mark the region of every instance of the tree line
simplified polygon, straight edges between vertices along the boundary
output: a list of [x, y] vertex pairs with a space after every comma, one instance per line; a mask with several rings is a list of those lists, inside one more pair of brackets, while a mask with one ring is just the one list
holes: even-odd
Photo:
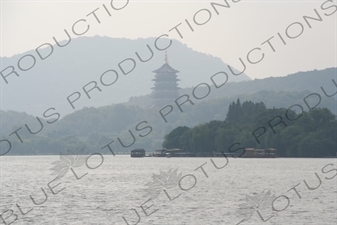
[[[24, 124], [27, 123], [32, 130], [39, 130], [39, 125], [36, 118], [25, 113], [20, 113], [12, 111], [5, 112], [1, 111], [2, 126], [0, 132], [0, 140], [9, 138], [13, 145], [8, 155], [41, 154], [57, 154], [61, 151], [85, 147], [86, 151], [96, 152], [104, 145], [119, 136], [124, 143], [131, 143], [130, 135], [128, 129], [132, 130], [139, 121], [147, 120], [153, 128], [152, 133], [145, 138], [139, 138], [130, 148], [124, 148], [117, 143], [113, 146], [115, 152], [128, 152], [135, 148], [144, 148], [148, 153], [162, 147], [164, 136], [179, 126], [188, 128], [195, 127], [194, 131], [186, 132], [187, 136], [182, 139], [182, 145], [175, 143], [172, 147], [183, 147], [191, 151], [220, 151], [237, 141], [246, 147], [275, 147], [283, 156], [287, 155], [281, 151], [288, 151], [287, 156], [304, 156], [305, 141], [310, 129], [302, 131], [303, 126], [310, 124], [307, 120], [314, 115], [315, 110], [306, 113], [296, 121], [291, 123], [284, 129], [281, 124], [276, 127], [276, 135], [270, 129], [260, 138], [261, 144], [257, 144], [252, 132], [261, 126], [268, 127], [268, 120], [279, 115], [284, 115], [285, 109], [279, 108], [267, 109], [271, 107], [263, 102], [254, 103], [250, 101], [240, 102], [240, 100], [233, 102], [228, 98], [204, 101], [197, 104], [184, 106], [184, 113], [177, 110], [171, 113], [168, 123], [164, 123], [158, 114], [158, 110], [151, 108], [143, 108], [130, 105], [120, 104], [96, 108], [84, 108], [64, 117], [59, 121], [44, 127], [43, 131], [36, 135], [29, 134], [25, 128], [18, 131], [24, 143], [20, 143], [15, 134], [8, 137], [8, 135]], [[267, 92], [256, 97], [258, 100], [264, 94], [272, 97], [280, 108], [290, 99], [301, 101], [301, 94], [287, 97], [286, 93], [275, 93]], [[327, 127], [319, 127], [323, 124], [312, 125], [318, 131], [310, 131], [310, 135], [323, 135], [311, 132], [327, 131]], [[284, 146], [279, 145], [276, 137], [282, 134], [281, 140], [291, 139], [294, 144], [288, 145], [283, 140]], [[0, 143], [0, 154], [5, 152], [8, 147], [5, 142]], [[331, 138], [333, 130], [331, 134], [326, 136], [328, 140], [325, 145], [331, 144], [335, 137]], [[295, 134], [300, 140], [292, 140], [295, 136], [288, 133], [294, 130], [301, 133]], [[324, 116], [323, 109], [319, 109], [319, 117]], [[294, 119], [298, 114], [294, 112], [289, 112]], [[330, 111], [326, 111], [331, 118], [335, 118]], [[164, 146], [173, 141], [171, 139], [166, 141]], [[317, 139], [310, 138], [310, 142]], [[303, 133], [303, 138], [298, 134]], [[325, 140], [324, 137], [317, 141]], [[204, 125], [196, 125], [200, 122]], [[281, 104], [280, 99], [285, 102]], [[207, 123], [214, 120], [218, 122], [213, 122]], [[302, 125], [297, 125], [304, 121]], [[330, 126], [335, 126], [333, 122]], [[108, 154], [110, 152], [101, 152]]]
[[[235, 102], [232, 102], [229, 106], [226, 120], [215, 120], [195, 126], [191, 128], [186, 126], [179, 126], [166, 135], [163, 143], [163, 147], [168, 148], [180, 148], [186, 151], [196, 153], [229, 152], [229, 147], [235, 143], [240, 143], [240, 146], [246, 148], [273, 148], [277, 149], [277, 154], [282, 157], [322, 157], [335, 156], [337, 151], [336, 147], [337, 124], [335, 116], [328, 108], [316, 108], [301, 114], [290, 110], [286, 113], [289, 117], [298, 119], [289, 120], [287, 123], [280, 123], [272, 129], [268, 126], [268, 122], [273, 118], [283, 116], [286, 112], [286, 108], [277, 108], [267, 109], [263, 102], [255, 103], [248, 101], [241, 103], [239, 99]], [[257, 140], [253, 133], [260, 127], [264, 127], [268, 128]]]

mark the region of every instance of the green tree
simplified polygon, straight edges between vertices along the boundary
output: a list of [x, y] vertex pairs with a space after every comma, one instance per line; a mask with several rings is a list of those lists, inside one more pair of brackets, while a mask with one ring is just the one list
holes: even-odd
[[[182, 138], [184, 134], [190, 130], [191, 129], [185, 126], [179, 126], [173, 130], [167, 135], [165, 136], [164, 141], [162, 146], [165, 148], [183, 148], [185, 145], [186, 147], [186, 140], [183, 140]], [[184, 137], [186, 137], [185, 135]]]

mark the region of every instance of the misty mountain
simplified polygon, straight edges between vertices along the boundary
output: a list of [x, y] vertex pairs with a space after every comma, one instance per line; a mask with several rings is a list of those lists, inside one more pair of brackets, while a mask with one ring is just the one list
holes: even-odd
[[[304, 110], [308, 111], [303, 99], [316, 92], [321, 98], [320, 108], [327, 107], [332, 113], [336, 114], [336, 86], [334, 82], [337, 68], [316, 71], [301, 72], [284, 77], [229, 83], [220, 88], [217, 94], [211, 92], [212, 98], [206, 98], [202, 101], [195, 101], [194, 105], [188, 104], [182, 105], [183, 113], [176, 108], [167, 116], [167, 124], [159, 114], [160, 107], [143, 107], [150, 101], [147, 96], [133, 98], [130, 102], [121, 104], [114, 104], [101, 107], [87, 107], [65, 116], [57, 122], [50, 124], [41, 118], [44, 125], [43, 131], [36, 135], [29, 134], [24, 126], [26, 124], [35, 131], [40, 128], [36, 118], [25, 113], [10, 112], [1, 111], [2, 130], [1, 128], [2, 138], [9, 139], [13, 145], [13, 150], [10, 154], [58, 154], [60, 150], [84, 146], [91, 151], [96, 151], [106, 144], [113, 140], [113, 148], [118, 152], [126, 151], [135, 148], [143, 148], [151, 150], [161, 147], [164, 136], [178, 126], [187, 126], [191, 127], [214, 120], [222, 121], [226, 119], [229, 105], [238, 98], [242, 101], [264, 102], [267, 108], [282, 108], [286, 109], [295, 104], [301, 105]], [[148, 121], [139, 127], [152, 126], [152, 132], [146, 137], [137, 136], [145, 131], [135, 128], [143, 121]], [[126, 149], [119, 144], [118, 137], [124, 144], [131, 143], [129, 130], [138, 138], [135, 144]], [[23, 127], [19, 132], [25, 142], [20, 144], [15, 136], [8, 137], [17, 127]], [[307, 99], [310, 105], [314, 106], [317, 102], [317, 96], [312, 96]], [[331, 97], [327, 97], [322, 90], [321, 86]], [[190, 93], [191, 89], [183, 89], [182, 92]], [[266, 117], [263, 122], [267, 123], [271, 118]]]
[[[224, 98], [240, 98], [246, 100], [250, 100], [263, 101], [267, 107], [287, 107], [291, 105], [287, 105], [286, 106], [285, 96], [293, 96], [292, 93], [299, 93], [304, 92], [309, 94], [312, 93], [316, 93], [322, 96], [322, 102], [329, 101], [335, 101], [334, 98], [330, 99], [324, 98], [325, 95], [321, 88], [321, 87], [330, 95], [336, 94], [337, 84], [337, 68], [327, 68], [329, 69], [300, 72], [282, 77], [272, 77], [261, 79], [256, 79], [247, 81], [227, 83], [219, 89], [212, 87], [209, 95], [203, 101], [207, 101], [211, 99]], [[151, 105], [151, 99], [150, 95], [146, 95], [147, 96], [132, 97], [127, 104], [147, 107]], [[192, 96], [193, 88], [185, 88], [180, 91], [180, 95], [187, 94]], [[334, 105], [330, 105], [330, 110], [336, 114], [336, 110]], [[203, 92], [208, 91], [203, 87], [198, 87], [198, 91]], [[273, 94], [274, 93], [285, 93], [281, 95]], [[286, 97], [289, 101], [292, 98]], [[304, 99], [300, 99], [301, 102]]]
[[[74, 99], [81, 95], [78, 101], [74, 103], [75, 110], [92, 106], [96, 107], [128, 101], [130, 97], [149, 94], [152, 92], [154, 74], [152, 71], [157, 70], [163, 63], [165, 51], [159, 51], [155, 46], [155, 38], [139, 39], [135, 40], [94, 36], [96, 37], [82, 37], [71, 40], [68, 45], [65, 41], [59, 43], [65, 47], [60, 47], [55, 44], [53, 48], [46, 44], [37, 50], [45, 60], [41, 60], [35, 50], [30, 51], [9, 58], [5, 57], [1, 58], [1, 71], [12, 65], [20, 76], [18, 77], [13, 73], [7, 77], [8, 85], [1, 76], [1, 110], [8, 110], [23, 111], [35, 115], [40, 115], [50, 107], [55, 107], [62, 116], [75, 111], [68, 102], [67, 97], [76, 92], [70, 99]], [[177, 74], [180, 81], [178, 86], [182, 88], [191, 87], [198, 83], [204, 82], [212, 75], [220, 71], [229, 71], [227, 65], [219, 58], [195, 51], [178, 41], [174, 40], [168, 50], [168, 59], [171, 66], [181, 72]], [[231, 77], [230, 81], [250, 80], [249, 76], [243, 75]], [[105, 86], [101, 83], [100, 76], [108, 70], [115, 70], [118, 75], [111, 71], [105, 74], [102, 82], [106, 84], [116, 82], [109, 86]], [[166, 46], [169, 40], [163, 39], [157, 42], [161, 47]], [[17, 68], [19, 60], [20, 67], [27, 70], [31, 65], [35, 65], [27, 71], [22, 71]], [[85, 94], [83, 88], [86, 84], [86, 90], [94, 89], [89, 93], [90, 97]], [[147, 62], [142, 62], [137, 58], [136, 51], [144, 61], [150, 58]], [[10, 67], [2, 73], [6, 75], [12, 71]], [[151, 53], [147, 46], [154, 52], [151, 59]], [[22, 57], [28, 54], [33, 56]], [[94, 88], [96, 83], [98, 88]]]

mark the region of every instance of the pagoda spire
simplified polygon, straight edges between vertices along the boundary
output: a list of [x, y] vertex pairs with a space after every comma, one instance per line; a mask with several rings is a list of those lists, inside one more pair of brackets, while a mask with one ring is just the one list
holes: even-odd
[[165, 55], [164, 64], [168, 64], [167, 50], [165, 50]]

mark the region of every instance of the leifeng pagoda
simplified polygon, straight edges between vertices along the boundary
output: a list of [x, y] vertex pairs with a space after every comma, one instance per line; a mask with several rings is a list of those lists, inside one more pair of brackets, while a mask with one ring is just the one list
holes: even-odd
[[168, 64], [167, 53], [165, 53], [165, 60], [163, 65], [158, 69], [152, 72], [156, 73], [155, 78], [151, 80], [155, 82], [153, 89], [152, 96], [154, 100], [154, 105], [157, 106], [161, 106], [174, 103], [174, 102], [179, 96], [179, 92], [177, 91], [181, 88], [179, 88], [177, 82], [178, 81], [176, 73], [180, 72], [174, 69]]

